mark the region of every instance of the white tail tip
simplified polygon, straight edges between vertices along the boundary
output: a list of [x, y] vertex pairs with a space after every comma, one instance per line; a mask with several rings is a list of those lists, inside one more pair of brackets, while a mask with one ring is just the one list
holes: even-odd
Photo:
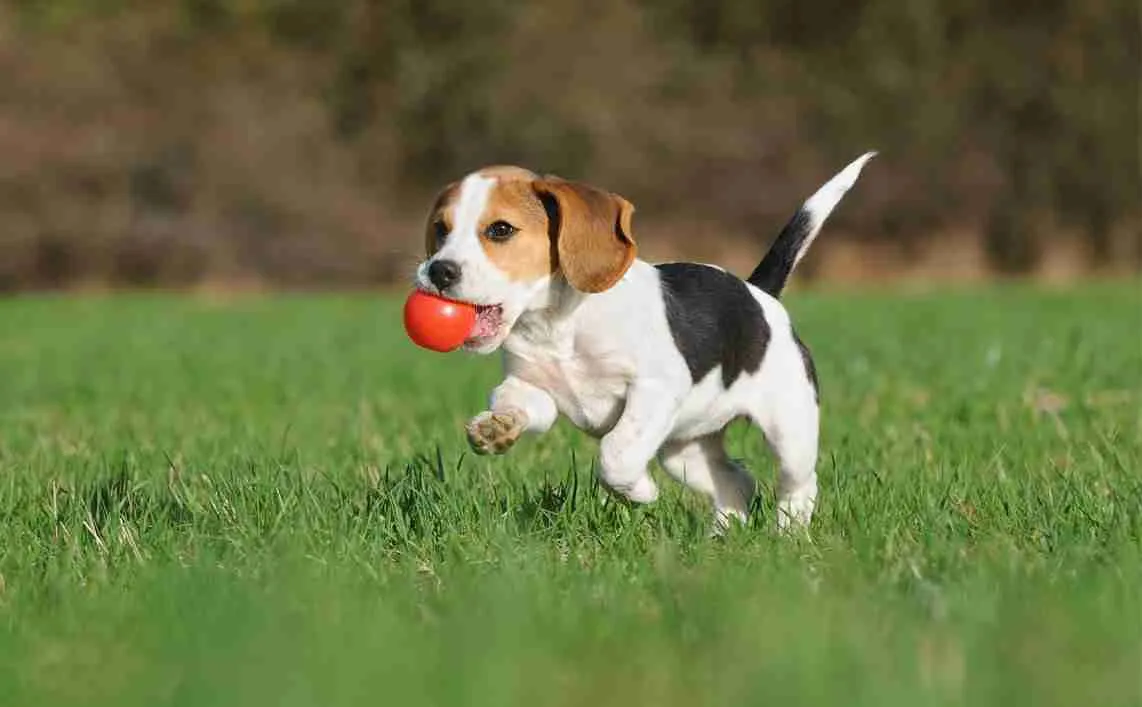
[[852, 162], [827, 182], [805, 202], [805, 209], [822, 221], [835, 207], [844, 195], [855, 183], [866, 163], [876, 155], [877, 151], [870, 151], [865, 153]]

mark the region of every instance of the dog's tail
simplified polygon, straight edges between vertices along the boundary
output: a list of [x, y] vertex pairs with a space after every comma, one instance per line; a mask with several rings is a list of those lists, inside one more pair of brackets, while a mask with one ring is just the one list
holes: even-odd
[[840, 201], [843, 196], [854, 184], [866, 162], [877, 153], [870, 151], [861, 156], [832, 178], [807, 200], [784, 227], [763, 259], [748, 278], [749, 282], [776, 298], [780, 296], [790, 274], [808, 250], [826, 219]]

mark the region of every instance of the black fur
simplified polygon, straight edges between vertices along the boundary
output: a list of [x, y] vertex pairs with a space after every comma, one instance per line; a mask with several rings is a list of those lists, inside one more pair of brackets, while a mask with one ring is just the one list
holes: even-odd
[[813, 387], [815, 398], [819, 404], [819, 385], [817, 372], [810, 351], [794, 330], [793, 334], [794, 339], [798, 347], [806, 370], [807, 375]]
[[812, 219], [806, 209], [800, 208], [778, 235], [770, 249], [749, 277], [748, 281], [774, 297], [779, 298], [806, 239], [812, 231]]
[[761, 306], [740, 279], [716, 268], [692, 263], [670, 263], [658, 265], [668, 321], [675, 344], [687, 362], [693, 382], [697, 383], [720, 364], [723, 385], [727, 388], [744, 372], [754, 373], [759, 369], [768, 346], [771, 334]]

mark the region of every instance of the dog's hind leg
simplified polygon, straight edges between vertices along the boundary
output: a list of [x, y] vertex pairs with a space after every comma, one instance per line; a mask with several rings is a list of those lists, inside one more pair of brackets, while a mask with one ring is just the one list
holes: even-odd
[[722, 431], [693, 440], [678, 442], [667, 442], [660, 451], [658, 456], [660, 464], [671, 476], [713, 500], [715, 533], [723, 532], [732, 520], [746, 521], [750, 504], [755, 490], [755, 481], [748, 471], [729, 458], [725, 451]]
[[799, 527], [806, 530], [811, 521], [818, 491], [816, 468], [819, 433], [819, 408], [811, 390], [806, 387], [804, 395], [798, 395], [780, 405], [768, 407], [760, 414], [754, 416], [754, 421], [762, 429], [779, 465], [777, 499], [778, 528], [784, 531]]

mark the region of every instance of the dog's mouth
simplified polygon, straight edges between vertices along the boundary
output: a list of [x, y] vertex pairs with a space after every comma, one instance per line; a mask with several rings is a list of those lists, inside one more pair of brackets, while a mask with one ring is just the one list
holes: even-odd
[[499, 335], [503, 325], [503, 305], [477, 305], [476, 307], [476, 319], [468, 338], [465, 343], [470, 345], [482, 343]]

